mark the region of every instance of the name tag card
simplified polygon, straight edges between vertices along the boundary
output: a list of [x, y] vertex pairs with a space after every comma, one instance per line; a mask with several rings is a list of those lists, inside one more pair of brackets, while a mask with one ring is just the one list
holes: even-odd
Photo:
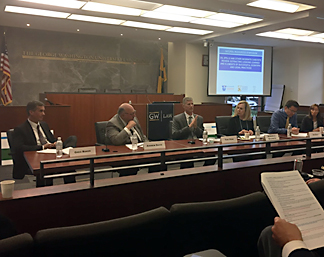
[[220, 139], [222, 144], [224, 144], [237, 143], [237, 136], [224, 136], [226, 137], [221, 137]]
[[150, 142], [144, 142], [144, 146], [143, 144], [144, 150], [152, 150], [159, 149], [163, 149], [167, 148], [165, 146], [165, 141], [154, 141]]
[[321, 132], [310, 132], [308, 133], [310, 138], [317, 137], [322, 137], [322, 136]]
[[75, 157], [91, 155], [95, 155], [96, 153], [96, 148], [95, 146], [92, 146], [88, 147], [82, 147], [74, 148], [70, 149], [70, 153], [69, 151], [70, 157]]
[[265, 135], [265, 141], [275, 141], [280, 139], [278, 134], [269, 134]]

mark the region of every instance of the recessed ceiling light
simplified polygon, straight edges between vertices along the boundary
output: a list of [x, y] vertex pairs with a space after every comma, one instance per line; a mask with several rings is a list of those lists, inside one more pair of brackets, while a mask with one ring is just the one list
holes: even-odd
[[311, 36], [316, 37], [323, 38], [324, 40], [324, 33], [320, 33], [318, 34], [313, 35]]
[[31, 25], [28, 23], [25, 25], [28, 27]]
[[244, 16], [230, 14], [224, 13], [217, 13], [217, 14], [207, 17], [209, 19], [213, 19], [223, 21], [233, 22], [235, 23], [248, 24], [260, 21], [262, 21], [262, 19], [261, 18], [257, 18]]
[[210, 19], [206, 19], [202, 18], [203, 19], [197, 19], [190, 22], [191, 23], [206, 25], [211, 26], [221, 27], [230, 28], [240, 26], [244, 24], [239, 23], [224, 21], [214, 20]]
[[302, 36], [307, 36], [313, 33], [314, 31], [300, 29], [290, 28], [286, 28], [284, 29], [278, 30], [275, 32], [288, 34]]
[[120, 34], [120, 36], [123, 36], [123, 34]]
[[159, 12], [172, 14], [188, 16], [199, 17], [204, 17], [215, 14], [215, 12], [211, 12], [203, 10], [194, 9], [168, 5], [164, 5], [154, 10], [154, 12]]
[[152, 11], [148, 11], [141, 15], [142, 17], [151, 18], [167, 20], [177, 21], [182, 22], [188, 22], [194, 19], [193, 17], [188, 16], [180, 15], [165, 13], [158, 12]]
[[69, 13], [68, 13], [52, 11], [37, 9], [21, 7], [11, 6], [6, 6], [5, 9], [6, 12], [18, 13], [25, 14], [35, 15], [42, 16], [60, 18], [66, 18], [71, 14]]
[[270, 31], [269, 32], [265, 32], [256, 34], [258, 36], [269, 37], [283, 39], [289, 39], [290, 35], [288, 34], [281, 33]]
[[324, 40], [323, 39], [315, 37], [309, 36], [292, 36], [288, 39], [293, 40], [302, 41], [309, 42], [318, 43], [322, 42], [323, 44]]
[[120, 6], [106, 4], [91, 2], [89, 2], [83, 6], [82, 9], [83, 10], [94, 11], [99, 12], [110, 13], [126, 15], [138, 16], [141, 14], [142, 10], [138, 9]]
[[165, 30], [169, 28], [170, 28], [170, 26], [160, 25], [147, 23], [131, 21], [126, 21], [126, 22], [121, 24], [121, 25], [126, 26], [140, 28], [150, 29], [157, 30]]
[[48, 5], [56, 6], [70, 8], [79, 9], [87, 2], [69, 0], [18, 0], [21, 1], [35, 3], [41, 4]]
[[171, 28], [166, 30], [166, 31], [171, 32], [185, 33], [190, 34], [203, 35], [208, 34], [213, 32], [214, 31], [204, 30], [195, 29], [187, 28], [177, 27], [173, 27]]
[[81, 29], [77, 29], [77, 32], [81, 31], [79, 30]]
[[315, 6], [307, 5], [303, 4], [299, 4], [294, 2], [279, 0], [259, 0], [246, 4], [249, 6], [267, 9], [278, 11], [293, 13], [299, 11], [301, 11], [316, 8]]
[[161, 40], [161, 38], [158, 38], [158, 40]]
[[92, 16], [88, 16], [82, 15], [72, 14], [72, 15], [68, 17], [68, 19], [84, 21], [99, 23], [109, 24], [118, 25], [125, 21], [126, 20], [122, 20], [106, 18]]

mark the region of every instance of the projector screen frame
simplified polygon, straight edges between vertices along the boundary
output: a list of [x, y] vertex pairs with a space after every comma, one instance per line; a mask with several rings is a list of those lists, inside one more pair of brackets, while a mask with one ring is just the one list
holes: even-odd
[[[207, 96], [227, 97], [230, 96], [248, 96], [263, 97], [267, 97], [271, 96], [272, 88], [273, 61], [273, 48], [274, 47], [270, 46], [250, 45], [214, 42], [208, 44], [208, 56], [209, 62], [207, 76]], [[215, 73], [217, 72], [218, 62], [216, 49], [219, 47], [230, 47], [237, 48], [256, 49], [260, 49], [264, 50], [264, 71], [267, 77], [267, 79], [263, 78], [263, 94], [239, 93], [234, 93], [219, 94], [215, 88], [216, 93], [211, 93], [210, 86], [210, 74], [213, 64], [214, 66]], [[215, 57], [211, 56], [211, 50], [215, 50]], [[216, 79], [218, 78], [214, 75], [214, 86], [216, 89]], [[264, 90], [265, 84], [267, 82], [267, 91]]]

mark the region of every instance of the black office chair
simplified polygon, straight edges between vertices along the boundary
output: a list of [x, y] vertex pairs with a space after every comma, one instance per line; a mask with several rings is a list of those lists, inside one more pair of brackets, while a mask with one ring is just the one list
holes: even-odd
[[95, 128], [97, 141], [95, 145], [99, 146], [102, 145], [106, 145], [106, 131], [107, 121], [102, 121], [98, 122], [95, 122]]
[[297, 114], [297, 122], [298, 128], [301, 128], [302, 121], [303, 119], [307, 114], [303, 113], [301, 114]]
[[271, 122], [271, 117], [270, 115], [268, 116], [257, 116], [257, 125], [259, 126], [260, 130], [260, 132], [267, 133]]
[[169, 128], [168, 126], [169, 132], [169, 136], [168, 140], [172, 140], [172, 128], [173, 122], [171, 119], [169, 122]]
[[227, 135], [229, 120], [233, 117], [231, 116], [216, 116], [215, 118], [217, 133], [217, 135]]

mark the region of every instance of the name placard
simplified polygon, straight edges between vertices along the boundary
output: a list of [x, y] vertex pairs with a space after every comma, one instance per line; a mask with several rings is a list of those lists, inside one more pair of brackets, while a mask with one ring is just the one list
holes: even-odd
[[308, 133], [310, 138], [317, 137], [322, 137], [322, 136], [321, 132], [310, 132]]
[[265, 135], [265, 141], [275, 141], [280, 139], [278, 134], [269, 134]]
[[222, 140], [220, 141], [222, 144], [237, 143], [237, 136], [227, 136], [219, 138]]
[[88, 147], [82, 147], [74, 148], [70, 149], [70, 153], [69, 151], [70, 157], [75, 157], [91, 155], [95, 155], [96, 153], [96, 148], [95, 146], [92, 146]]
[[144, 150], [150, 150], [161, 149], [165, 149], [165, 141], [154, 141], [150, 142], [144, 142], [144, 146], [143, 144]]

